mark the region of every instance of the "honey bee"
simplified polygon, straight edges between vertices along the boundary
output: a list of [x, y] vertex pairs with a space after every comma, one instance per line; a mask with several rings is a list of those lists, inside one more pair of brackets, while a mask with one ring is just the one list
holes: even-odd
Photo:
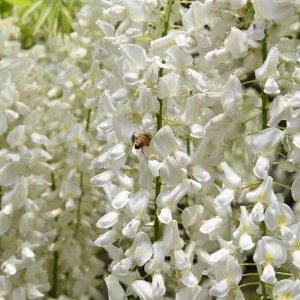
[[148, 146], [149, 146], [151, 139], [152, 138], [150, 134], [140, 134], [136, 135], [134, 132], [132, 135], [132, 141], [134, 144], [134, 148], [137, 149], [142, 149], [143, 152], [143, 147]]

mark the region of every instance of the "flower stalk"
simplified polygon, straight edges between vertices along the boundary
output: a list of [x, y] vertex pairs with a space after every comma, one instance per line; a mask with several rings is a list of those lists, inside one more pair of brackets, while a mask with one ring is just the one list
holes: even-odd
[[[80, 173], [80, 180], [79, 186], [80, 184], [81, 195], [78, 202], [77, 212], [76, 223], [75, 236], [78, 232], [79, 226], [80, 225], [81, 211], [81, 205], [84, 194], [83, 189], [84, 181], [84, 175], [82, 171]], [[86, 134], [88, 133], [90, 124], [91, 113], [91, 109], [88, 109], [87, 113], [85, 130]], [[86, 142], [83, 147], [83, 153], [86, 153]]]
[[[168, 0], [167, 6], [164, 15], [163, 28], [161, 36], [162, 37], [166, 36], [168, 31], [170, 18], [172, 7], [174, 0]], [[163, 107], [163, 103], [162, 99], [158, 98], [159, 104], [159, 111], [157, 115], [156, 116], [157, 122], [156, 126], [158, 132], [162, 127]], [[156, 200], [161, 190], [161, 179], [158, 175], [156, 178], [155, 185], [155, 211], [157, 211], [157, 205]], [[157, 241], [160, 239], [160, 226], [159, 221], [157, 215], [156, 216], [154, 222], [154, 240]], [[160, 68], [159, 73], [159, 77], [160, 79], [163, 75], [163, 70], [164, 69]]]
[[[268, 96], [264, 91], [264, 86], [262, 86], [261, 99], [262, 97], [262, 129], [266, 129], [268, 126], [267, 127], [268, 119]], [[268, 36], [267, 33], [267, 29], [265, 29], [264, 33], [264, 37], [262, 41], [262, 50], [261, 48], [262, 56], [262, 63], [264, 63], [267, 57], [267, 40]]]
[[[262, 99], [262, 106], [261, 111], [262, 111], [261, 115], [262, 121], [262, 130], [266, 129], [268, 126], [268, 96], [264, 91], [264, 84], [262, 87], [261, 97]], [[265, 27], [264, 33], [264, 37], [262, 41], [262, 47], [261, 51], [262, 55], [262, 63], [264, 63], [267, 57], [267, 40], [268, 36], [267, 34], [267, 30]], [[267, 300], [268, 299], [266, 286], [265, 282], [261, 281], [260, 282], [262, 289], [262, 298], [263, 300]], [[265, 221], [261, 222], [260, 231], [261, 229], [262, 236], [266, 236], [266, 226]]]

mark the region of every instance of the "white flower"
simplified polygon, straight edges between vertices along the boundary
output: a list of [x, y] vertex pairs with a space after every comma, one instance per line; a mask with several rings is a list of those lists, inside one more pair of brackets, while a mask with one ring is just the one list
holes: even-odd
[[290, 117], [292, 112], [289, 106], [289, 102], [285, 100], [287, 99], [286, 98], [282, 96], [278, 96], [272, 101], [270, 109], [270, 114], [269, 125], [270, 127], [274, 127], [282, 120], [286, 120]]
[[111, 182], [113, 178], [114, 173], [110, 170], [109, 170], [102, 172], [102, 173], [95, 176], [90, 179], [91, 183], [98, 186], [99, 187], [101, 187]]
[[277, 145], [281, 142], [284, 137], [284, 133], [280, 130], [276, 128], [268, 128], [263, 130], [259, 133], [252, 136], [249, 140], [251, 140], [252, 151], [255, 153], [259, 153], [264, 156], [266, 156], [271, 155], [273, 151], [274, 152]]
[[135, 280], [131, 285], [132, 288], [137, 295], [141, 300], [152, 300], [153, 298], [152, 287], [150, 283], [143, 280]]
[[106, 229], [111, 227], [119, 221], [120, 213], [115, 211], [111, 211], [103, 216], [99, 219], [96, 225], [97, 227], [102, 229]]
[[183, 241], [180, 237], [177, 225], [177, 221], [173, 220], [165, 226], [165, 228], [163, 238], [163, 242], [166, 248], [166, 252], [169, 253], [169, 251], [173, 250], [174, 249], [181, 249], [183, 245]]
[[143, 266], [150, 258], [151, 257], [153, 252], [153, 248], [149, 238], [146, 233], [140, 232], [136, 235], [136, 236], [131, 246], [125, 253], [126, 258], [122, 260], [113, 267], [113, 271], [121, 275], [125, 275], [129, 273], [129, 269], [131, 269], [135, 264], [139, 266]]
[[126, 6], [132, 19], [136, 22], [147, 22], [151, 21], [153, 17], [152, 15], [152, 11], [156, 8], [157, 4], [157, 0], [145, 1], [147, 0], [124, 0], [124, 3]]
[[165, 294], [166, 290], [165, 284], [163, 278], [163, 273], [167, 273], [170, 269], [170, 267], [166, 261], [165, 263], [165, 247], [163, 243], [164, 242], [155, 242], [153, 245], [154, 252], [153, 253], [153, 259], [150, 260], [145, 266], [145, 270], [147, 273], [151, 273], [153, 277], [152, 285], [153, 295], [155, 297], [161, 297]]
[[196, 31], [204, 27], [205, 25], [210, 24], [210, 13], [206, 5], [200, 2], [192, 2], [190, 7], [188, 11], [183, 15], [182, 21], [183, 25], [188, 32], [195, 31]]
[[255, 167], [253, 168], [253, 172], [257, 178], [264, 179], [268, 176], [269, 163], [269, 159], [265, 157], [261, 156], [260, 156], [257, 161]]
[[225, 162], [221, 162], [220, 166], [224, 172], [225, 177], [223, 183], [223, 187], [226, 188], [239, 188], [241, 183], [241, 177], [235, 173], [233, 169]]
[[275, 79], [271, 77], [269, 77], [266, 82], [264, 86], [264, 92], [267, 94], [272, 95], [276, 95], [280, 93], [280, 90], [278, 85]]
[[275, 79], [279, 76], [278, 75], [277, 67], [280, 53], [278, 49], [274, 47], [272, 47], [268, 53], [268, 55], [266, 59], [260, 68], [256, 69], [255, 73], [256, 79], [262, 81], [267, 81], [270, 77]]
[[118, 279], [117, 277], [113, 275], [109, 275], [109, 276], [105, 278], [105, 281], [110, 299], [113, 300], [123, 299], [125, 296], [125, 292], [120, 284]]
[[193, 59], [191, 55], [183, 51], [181, 47], [175, 46], [173, 46], [166, 51], [168, 55], [166, 60], [168, 64], [170, 64], [174, 72], [179, 73], [179, 74], [187, 70], [188, 67], [192, 65]]
[[141, 46], [132, 44], [125, 44], [120, 46], [120, 50], [125, 59], [129, 66], [130, 70], [142, 71], [143, 70], [147, 67], [147, 56], [145, 50]]
[[0, 296], [1, 298], [5, 296], [10, 294], [11, 293], [12, 287], [11, 280], [5, 276], [1, 275], [0, 278]]
[[[180, 289], [176, 294], [176, 300], [193, 300], [197, 299], [197, 297], [200, 293], [202, 289], [199, 285], [195, 285], [197, 286], [191, 288], [185, 287]], [[208, 297], [208, 295], [203, 295], [206, 296]]]
[[151, 41], [151, 46], [150, 50], [153, 54], [161, 57], [162, 58], [166, 57], [167, 53], [166, 55], [167, 48], [168, 49], [176, 44], [176, 38], [181, 34], [185, 32], [181, 31], [173, 30], [174, 31], [169, 31], [167, 35], [163, 37], [161, 37]]
[[300, 176], [298, 177], [297, 177], [293, 183], [291, 188], [292, 194], [292, 196], [295, 201], [299, 201], [300, 199]]
[[265, 212], [265, 223], [268, 229], [272, 231], [276, 230], [278, 227], [281, 231], [283, 241], [284, 240], [290, 240], [293, 236], [292, 231], [286, 227], [291, 224], [294, 220], [294, 216], [292, 210], [287, 204], [274, 202], [270, 204], [267, 208]]
[[273, 178], [269, 176], [265, 178], [258, 188], [252, 191], [247, 193], [246, 196], [247, 200], [251, 202], [267, 203], [270, 204], [276, 202], [277, 198], [275, 194], [274, 193], [272, 186]]
[[231, 27], [231, 31], [229, 36], [224, 43], [226, 49], [230, 52], [232, 56], [236, 59], [243, 56], [247, 54], [248, 48], [247, 36], [246, 32], [244, 32], [235, 27]]
[[171, 98], [180, 96], [179, 95], [179, 79], [181, 77], [173, 72], [170, 73], [162, 77], [161, 76], [158, 83], [157, 92], [157, 96], [162, 99], [167, 98]]
[[172, 156], [167, 156], [163, 161], [159, 171], [160, 173], [161, 178], [166, 184], [170, 186], [174, 186], [179, 183], [183, 181], [185, 173], [178, 165], [174, 157]]
[[236, 259], [229, 255], [226, 259], [225, 264], [223, 261], [218, 264], [217, 263], [214, 267], [214, 271], [216, 274], [217, 279], [217, 283], [210, 289], [209, 294], [212, 296], [219, 297], [223, 297], [227, 295], [230, 291], [232, 285], [237, 286], [240, 281], [242, 277], [242, 271], [241, 267], [236, 260]]
[[166, 157], [166, 156], [171, 154], [176, 151], [179, 146], [179, 142], [178, 141], [175, 137], [172, 130], [169, 126], [165, 125], [167, 126], [162, 127], [156, 134], [153, 139], [153, 143], [154, 145], [161, 157]]
[[249, 216], [248, 212], [245, 206], [242, 206], [241, 209], [240, 224], [238, 228], [233, 233], [233, 237], [238, 240], [240, 248], [243, 250], [247, 250], [252, 249], [255, 245], [253, 241], [252, 236], [256, 237], [258, 235], [259, 231], [259, 227], [253, 223], [253, 222]]
[[283, 264], [287, 258], [287, 254], [286, 250], [280, 241], [268, 236], [263, 236], [258, 242], [253, 258], [255, 263], [259, 265], [265, 265], [261, 279], [265, 282], [273, 284], [277, 281], [276, 280], [274, 268], [273, 266], [279, 266]]
[[255, 12], [255, 19], [263, 19], [273, 21], [271, 20], [277, 21], [281, 21], [289, 19], [292, 16], [293, 12], [292, 3], [289, 1], [284, 1], [270, 0], [266, 2], [263, 0], [252, 0], [253, 5]]
[[11, 223], [11, 218], [5, 214], [5, 213], [1, 211], [0, 214], [0, 235], [2, 235], [9, 230]]
[[277, 282], [274, 286], [272, 292], [275, 299], [295, 300], [296, 300], [300, 293], [300, 283], [298, 279], [294, 280], [288, 279], [284, 279], [282, 280]]
[[300, 255], [299, 257], [300, 251], [300, 246], [299, 248], [300, 242], [300, 224], [298, 223], [294, 225], [293, 224], [290, 228], [291, 233], [292, 231], [292, 237], [290, 240], [286, 241], [286, 243], [288, 247], [288, 252], [292, 259], [292, 262], [294, 266], [298, 269], [300, 269]]
[[25, 126], [23, 125], [19, 125], [11, 131], [8, 135], [6, 139], [6, 141], [10, 146], [10, 147], [14, 148], [14, 147], [23, 145], [26, 139], [25, 132]]

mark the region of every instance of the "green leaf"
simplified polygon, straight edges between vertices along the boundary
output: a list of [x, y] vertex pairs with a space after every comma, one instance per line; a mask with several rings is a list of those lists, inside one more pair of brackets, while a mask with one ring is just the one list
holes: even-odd
[[0, 14], [1, 18], [4, 18], [10, 16], [12, 13], [13, 6], [10, 4], [6, 2], [1, 2], [0, 0]]
[[57, 33], [61, 33], [63, 37], [65, 35], [63, 34], [69, 33], [71, 30], [71, 15], [70, 15], [68, 10], [65, 8], [61, 6], [61, 9], [58, 16], [57, 23]]
[[62, 34], [71, 32], [70, 31], [71, 27], [72, 18], [68, 10], [63, 6], [62, 9], [62, 21], [61, 32]]
[[48, 2], [44, 5], [43, 6], [39, 16], [35, 27], [34, 34], [38, 33], [37, 32], [44, 23], [51, 12], [51, 11], [53, 7], [56, 2], [56, 1], [51, 0], [53, 1], [46, 1]]
[[22, 17], [24, 18], [26, 17], [36, 10], [44, 1], [45, 0], [40, 0], [36, 2], [29, 7], [23, 12]]
[[62, 5], [61, 8], [64, 15], [68, 20], [71, 24], [72, 20], [72, 18], [69, 11], [67, 10], [69, 9], [64, 8], [66, 7]]
[[57, 30], [58, 16], [60, 12], [60, 8], [58, 4], [56, 4], [51, 13], [48, 19], [49, 30], [49, 34], [50, 36], [54, 36], [56, 34]]
[[4, 1], [13, 5], [15, 5], [23, 7], [27, 7], [31, 5], [32, 5], [32, 1], [30, 0], [4, 0]]

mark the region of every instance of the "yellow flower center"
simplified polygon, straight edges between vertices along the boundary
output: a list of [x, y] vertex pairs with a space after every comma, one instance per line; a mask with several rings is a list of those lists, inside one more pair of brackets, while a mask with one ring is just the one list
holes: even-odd
[[280, 227], [286, 223], [284, 216], [281, 215], [277, 217], [277, 223], [279, 227]]
[[256, 200], [259, 202], [265, 202], [265, 192], [264, 191], [260, 191], [257, 196]]
[[271, 263], [273, 259], [273, 258], [271, 253], [267, 251], [265, 255], [265, 259], [267, 263]]
[[241, 224], [240, 230], [242, 231], [240, 232], [244, 234], [248, 232], [248, 228], [243, 224]]

